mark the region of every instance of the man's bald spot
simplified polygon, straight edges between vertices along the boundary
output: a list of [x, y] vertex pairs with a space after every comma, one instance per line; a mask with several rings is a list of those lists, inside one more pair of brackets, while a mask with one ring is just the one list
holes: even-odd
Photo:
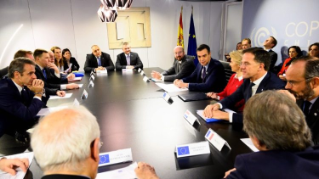
[[94, 47], [98, 47], [99, 49], [99, 46], [97, 45], [92, 45], [91, 48], [92, 50]]
[[178, 49], [182, 50], [184, 53], [184, 48], [181, 46], [176, 46], [174, 49], [174, 51]]

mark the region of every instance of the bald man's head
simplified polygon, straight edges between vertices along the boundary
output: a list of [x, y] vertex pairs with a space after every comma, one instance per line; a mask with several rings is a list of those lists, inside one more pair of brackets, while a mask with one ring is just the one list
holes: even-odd
[[177, 59], [179, 61], [185, 56], [184, 52], [184, 48], [181, 46], [176, 46], [174, 49], [174, 53], [175, 59]]

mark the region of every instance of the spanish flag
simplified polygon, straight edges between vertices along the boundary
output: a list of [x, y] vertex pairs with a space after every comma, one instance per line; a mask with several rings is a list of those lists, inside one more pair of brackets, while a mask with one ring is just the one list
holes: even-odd
[[177, 46], [182, 46], [184, 49], [184, 45], [183, 30], [183, 26], [182, 17], [183, 5], [181, 8], [179, 23], [178, 31]]

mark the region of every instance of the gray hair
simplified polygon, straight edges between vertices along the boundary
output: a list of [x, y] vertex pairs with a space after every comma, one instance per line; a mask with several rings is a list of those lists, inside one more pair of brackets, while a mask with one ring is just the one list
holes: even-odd
[[253, 136], [257, 138], [263, 146], [264, 144], [268, 150], [292, 150], [301, 151], [308, 147], [312, 145], [311, 137], [311, 133], [306, 123], [305, 118], [303, 113], [297, 105], [295, 101], [288, 96], [283, 94], [279, 92], [269, 90], [255, 95], [249, 99], [245, 106], [244, 113], [244, 129], [249, 136]]
[[15, 59], [10, 63], [8, 70], [8, 77], [12, 79], [13, 77], [14, 79], [14, 72], [17, 71], [22, 75], [23, 75], [24, 69], [25, 64], [29, 64], [35, 66], [35, 62], [29, 59], [29, 58], [24, 57], [20, 57]]
[[100, 137], [100, 129], [95, 117], [85, 108], [81, 106], [70, 109], [65, 109], [52, 113], [40, 120], [39, 124], [36, 126], [31, 138], [31, 145], [36, 159], [41, 168], [45, 171], [57, 171], [65, 169], [76, 172], [81, 171], [84, 167], [83, 162], [90, 156], [91, 144], [95, 139]]

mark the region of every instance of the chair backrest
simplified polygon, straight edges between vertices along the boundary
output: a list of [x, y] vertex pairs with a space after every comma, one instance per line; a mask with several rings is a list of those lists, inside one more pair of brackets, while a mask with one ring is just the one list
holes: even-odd
[[187, 55], [186, 54], [186, 59], [193, 60], [195, 59], [195, 56]]
[[231, 70], [230, 64], [229, 66], [229, 62], [223, 61], [220, 60], [220, 61], [224, 67], [225, 75], [227, 81], [227, 83], [234, 72]]

